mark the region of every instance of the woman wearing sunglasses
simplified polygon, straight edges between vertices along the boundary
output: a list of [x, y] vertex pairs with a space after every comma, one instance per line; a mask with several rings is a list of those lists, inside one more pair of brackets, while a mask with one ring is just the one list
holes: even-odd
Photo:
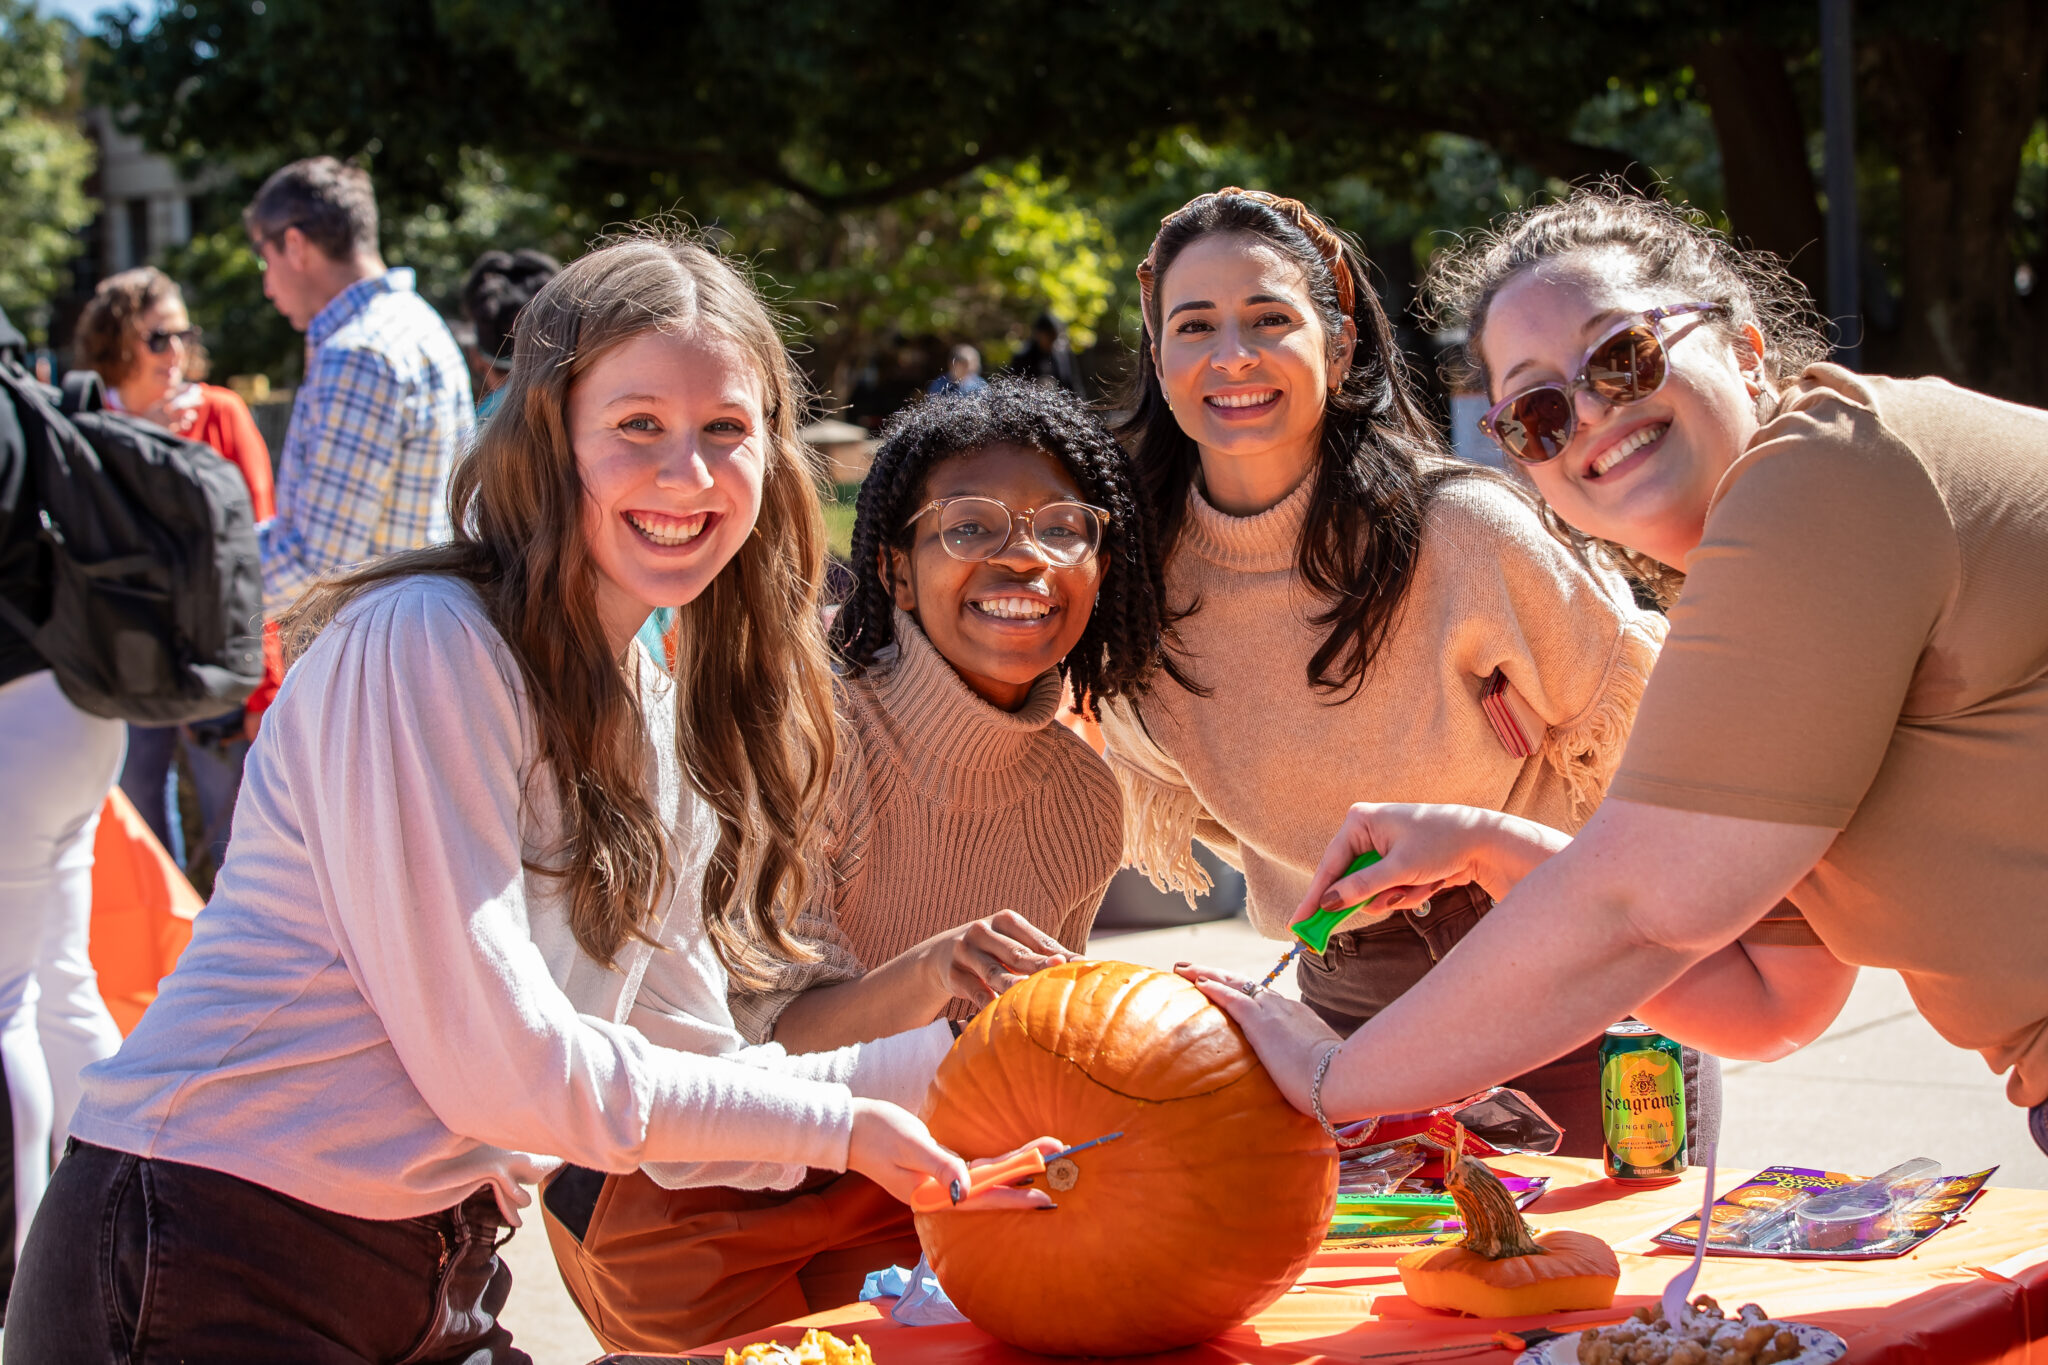
[[[139, 267], [102, 280], [80, 316], [74, 341], [80, 362], [103, 378], [109, 405], [212, 447], [239, 469], [249, 489], [254, 517], [263, 521], [274, 511], [272, 466], [268, 448], [245, 402], [232, 390], [203, 383], [207, 359], [176, 283], [154, 267]], [[120, 785], [154, 833], [183, 865], [196, 865], [203, 850], [215, 870], [222, 864], [246, 752], [258, 718], [273, 699], [283, 673], [281, 652], [266, 643], [266, 678], [245, 704], [233, 713], [189, 726], [129, 727], [129, 746]], [[181, 750], [198, 798], [201, 826], [188, 841], [179, 821], [169, 774]]]
[[[1667, 1034], [1727, 1056], [1770, 1060], [1813, 1040], [1835, 1017], [1861, 964], [1899, 969], [1924, 1015], [1953, 1043], [1980, 1051], [2043, 1136], [2048, 1063], [2048, 655], [2048, 415], [1932, 381], [1864, 377], [1827, 363], [1804, 296], [1774, 262], [1744, 255], [1683, 211], [1603, 189], [1518, 215], [1438, 267], [1432, 284], [1446, 316], [1469, 326], [1470, 351], [1495, 401], [1487, 427], [1566, 523], [1627, 548], [1674, 600], [1671, 631], [1607, 800], [1575, 838], [1494, 812], [1360, 805], [1327, 853], [1297, 914], [1411, 881], [1474, 878], [1505, 900], [1449, 963], [1342, 1046], [1314, 1017], [1272, 999], [1248, 1000], [1210, 972], [1205, 989], [1241, 1021], [1291, 1097], [1334, 1118], [1407, 1110], [1557, 1054], [1590, 1029], [1632, 1011]], [[1788, 894], [1820, 947], [1737, 941]], [[1386, 856], [1374, 869], [1340, 878], [1352, 854], [1370, 846]]]
[[[233, 390], [204, 383], [208, 359], [177, 284], [155, 267], [138, 267], [102, 280], [79, 317], [74, 343], [81, 364], [101, 375], [109, 406], [211, 447], [242, 472], [258, 522], [274, 512], [272, 456], [246, 404]], [[283, 679], [282, 655], [271, 630], [266, 633], [265, 679], [239, 710], [188, 726], [158, 727], [131, 726], [121, 787], [153, 832], [183, 866], [221, 867], [249, 742]], [[181, 760], [197, 795], [200, 828], [188, 831], [181, 826], [171, 772]]]
[[[1596, 805], [1625, 740], [1664, 622], [1635, 606], [1625, 583], [1546, 530], [1530, 497], [1493, 473], [1450, 459], [1411, 395], [1398, 349], [1356, 249], [1299, 202], [1234, 189], [1200, 197], [1166, 219], [1141, 270], [1145, 338], [1130, 438], [1163, 559], [1170, 679], [1106, 709], [1103, 731], [1125, 792], [1128, 857], [1162, 884], [1190, 892], [1207, 884], [1189, 846], [1197, 837], [1245, 871], [1252, 924], [1282, 941], [1333, 831], [1356, 800], [1457, 802], [1573, 830]], [[1349, 1033], [1422, 981], [1492, 904], [1471, 876], [1425, 882], [1397, 915], [1357, 917], [1297, 969], [1301, 997], [1327, 1027]], [[1525, 1089], [1564, 1127], [1567, 1153], [1597, 1156], [1601, 1140], [1595, 1048], [1604, 1020], [1582, 1027], [1563, 1056], [1487, 1077]], [[1709, 1065], [1706, 1091], [1691, 1087], [1705, 1129], [1715, 1126], [1717, 1073]]]

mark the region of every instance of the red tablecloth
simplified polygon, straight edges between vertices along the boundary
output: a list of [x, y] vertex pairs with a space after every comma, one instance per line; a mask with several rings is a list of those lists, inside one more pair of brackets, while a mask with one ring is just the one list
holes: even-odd
[[[1901, 1259], [1850, 1263], [1708, 1257], [1694, 1292], [1712, 1294], [1728, 1309], [1755, 1301], [1776, 1317], [1821, 1325], [1845, 1338], [1853, 1365], [2018, 1365], [2035, 1360], [2030, 1343], [2048, 1335], [2048, 1192], [1988, 1188], [1963, 1219]], [[1700, 1207], [1702, 1174], [1652, 1190], [1628, 1190], [1602, 1178], [1595, 1162], [1557, 1158], [1504, 1158], [1489, 1163], [1516, 1173], [1551, 1176], [1551, 1188], [1526, 1215], [1538, 1229], [1564, 1227], [1595, 1233], [1615, 1246], [1623, 1273], [1614, 1312], [1480, 1322], [1431, 1312], [1409, 1303], [1394, 1268], [1399, 1252], [1324, 1252], [1294, 1288], [1249, 1322], [1200, 1346], [1141, 1359], [1185, 1365], [1292, 1365], [1296, 1362], [1416, 1361], [1452, 1365], [1507, 1365], [1513, 1354], [1489, 1343], [1499, 1328], [1604, 1321], [1656, 1298], [1689, 1257], [1651, 1244], [1648, 1238]], [[703, 1356], [765, 1338], [794, 1344], [809, 1325], [866, 1339], [878, 1365], [950, 1365], [954, 1362], [1043, 1362], [1048, 1359], [1008, 1348], [972, 1326], [905, 1328], [888, 1319], [884, 1305], [853, 1304], [700, 1350]], [[1755, 1171], [1724, 1168], [1717, 1187], [1726, 1190]], [[1430, 1350], [1468, 1344], [1469, 1352]]]

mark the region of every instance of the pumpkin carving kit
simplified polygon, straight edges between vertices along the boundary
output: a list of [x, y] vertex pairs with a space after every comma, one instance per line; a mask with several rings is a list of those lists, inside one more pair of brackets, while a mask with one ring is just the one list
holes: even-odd
[[1007, 990], [968, 1025], [938, 1070], [923, 1115], [937, 1141], [970, 1158], [1010, 1152], [1042, 1134], [1124, 1134], [1062, 1167], [1057, 1211], [914, 1209], [917, 1231], [931, 1265], [956, 1307], [981, 1329], [1019, 1348], [1054, 1355], [1127, 1355], [1191, 1345], [1247, 1320], [1290, 1287], [1317, 1251], [1335, 1204], [1337, 1154], [1318, 1124], [1286, 1101], [1233, 1021], [1190, 983], [1173, 974], [1113, 961], [1075, 961], [1043, 970]]

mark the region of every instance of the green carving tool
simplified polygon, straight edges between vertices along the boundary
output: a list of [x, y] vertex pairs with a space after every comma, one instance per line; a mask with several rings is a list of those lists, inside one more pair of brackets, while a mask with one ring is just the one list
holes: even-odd
[[[1344, 919], [1364, 906], [1365, 901], [1336, 909], [1319, 909], [1309, 917], [1291, 926], [1297, 942], [1291, 946], [1265, 978], [1255, 985], [1245, 988], [1245, 993], [1254, 996], [1271, 985], [1305, 948], [1312, 948], [1319, 954], [1325, 951], [1331, 934]], [[1343, 875], [1347, 876], [1380, 861], [1382, 856], [1377, 850], [1366, 850], [1353, 860]]]

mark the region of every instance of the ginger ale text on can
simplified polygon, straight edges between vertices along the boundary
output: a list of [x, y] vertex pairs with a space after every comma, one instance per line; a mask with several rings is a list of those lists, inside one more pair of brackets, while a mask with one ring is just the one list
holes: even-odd
[[1631, 1020], [1609, 1027], [1599, 1049], [1606, 1173], [1613, 1179], [1626, 1182], [1665, 1183], [1682, 1175], [1687, 1165], [1687, 1123], [1681, 1046], [1644, 1024]]

